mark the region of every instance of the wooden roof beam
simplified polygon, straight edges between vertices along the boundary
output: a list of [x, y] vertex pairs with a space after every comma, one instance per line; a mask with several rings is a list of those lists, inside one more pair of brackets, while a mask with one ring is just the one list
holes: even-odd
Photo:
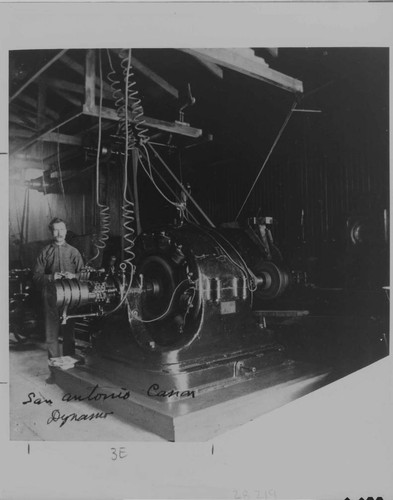
[[[195, 128], [176, 122], [169, 122], [144, 116], [143, 119], [143, 125], [147, 127], [156, 129], [171, 133], [190, 137], [197, 138], [202, 136], [202, 130]], [[101, 118], [116, 121], [120, 120], [114, 109], [103, 107], [101, 111]], [[100, 113], [98, 106], [93, 109], [84, 105], [83, 112], [86, 115], [98, 117]]]
[[55, 56], [42, 67], [30, 78], [11, 96], [10, 101], [11, 102], [26, 88], [34, 81], [47, 69], [55, 62], [63, 56], [67, 50], [68, 49], [64, 49], [64, 50], [59, 51]]
[[[84, 94], [84, 87], [83, 85], [61, 79], [45, 77], [41, 79], [47, 84], [50, 89], [57, 89], [65, 91], [71, 92], [82, 95]], [[107, 91], [108, 90], [103, 89], [103, 97], [112, 100], [113, 98], [112, 93]]]
[[[82, 146], [82, 140], [80, 137], [67, 135], [54, 132], [50, 132], [45, 135], [38, 140], [40, 141], [47, 142], [51, 142], [70, 145], [78, 146]], [[27, 138], [28, 139], [33, 137], [32, 133], [27, 130], [12, 128], [10, 128], [9, 133], [11, 137]], [[28, 155], [21, 153], [16, 155], [17, 157], [24, 156]]]
[[32, 129], [37, 130], [37, 123], [36, 116], [33, 111], [28, 110], [13, 103], [11, 108], [10, 109], [10, 116], [11, 114], [11, 109], [12, 111], [13, 116], [16, 116], [16, 112], [17, 113], [20, 120], [20, 123], [24, 123], [28, 126], [34, 128]]
[[36, 128], [28, 124], [23, 120], [22, 120], [20, 116], [12, 112], [10, 112], [9, 115], [9, 120], [10, 122], [18, 125], [34, 132], [36, 132]]
[[61, 97], [73, 105], [79, 108], [82, 104], [82, 100], [77, 98], [73, 95], [66, 91], [61, 90], [57, 88], [52, 88], [53, 92], [54, 92]]
[[218, 65], [211, 62], [201, 57], [191, 54], [191, 55], [211, 73], [215, 76], [221, 79], [223, 78], [223, 71]]
[[276, 86], [288, 91], [296, 93], [303, 93], [303, 82], [272, 69], [268, 65], [262, 58], [255, 56], [253, 50], [247, 49], [182, 49], [183, 51], [192, 55], [202, 57], [202, 58], [226, 68], [233, 70]]
[[[37, 108], [37, 100], [31, 97], [24, 94], [18, 95], [18, 99], [31, 107], [36, 110]], [[46, 106], [45, 105], [45, 110], [44, 110], [46, 115], [56, 120], [59, 118], [59, 114], [54, 111]]]
[[[81, 76], [85, 77], [85, 70], [82, 64], [79, 63], [67, 55], [60, 60], [66, 65]], [[107, 96], [109, 93], [112, 99], [112, 91], [111, 87], [108, 83], [103, 80], [103, 90], [107, 92]], [[100, 88], [100, 80], [97, 76], [95, 79], [95, 83], [96, 87]], [[91, 50], [93, 49], [88, 49]]]
[[81, 146], [82, 144], [82, 140], [80, 137], [57, 133], [55, 132], [50, 132], [43, 136], [40, 140], [40, 141], [47, 142], [52, 142], [61, 144], [65, 144], [75, 146]]
[[9, 134], [10, 138], [12, 137], [31, 138], [33, 134], [31, 133], [33, 132], [25, 129], [19, 129], [12, 127], [10, 127], [9, 130]]
[[179, 98], [179, 91], [165, 80], [152, 70], [146, 66], [133, 56], [131, 60], [131, 65], [159, 86], [168, 93], [177, 99]]
[[51, 132], [52, 132], [79, 117], [82, 113], [82, 111], [78, 111], [77, 113], [73, 113], [48, 126], [45, 130], [39, 132], [34, 135], [26, 142], [15, 150], [11, 152], [12, 155], [26, 149], [44, 137]]

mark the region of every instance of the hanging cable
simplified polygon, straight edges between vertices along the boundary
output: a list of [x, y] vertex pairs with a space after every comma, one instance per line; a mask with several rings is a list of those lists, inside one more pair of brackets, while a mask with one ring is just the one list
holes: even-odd
[[155, 149], [149, 142], [148, 145], [153, 152], [156, 158], [158, 158], [167, 171], [185, 194], [189, 200], [191, 200], [194, 205], [197, 209], [203, 216], [206, 220], [210, 226], [214, 228], [215, 226], [214, 224], [203, 210], [190, 194], [173, 173], [165, 162]]
[[[221, 250], [226, 257], [242, 272], [247, 282], [247, 287], [251, 293], [256, 292], [256, 287], [255, 283], [257, 278], [247, 265], [243, 258], [237, 250], [223, 235], [219, 233], [215, 230], [210, 228], [206, 228], [202, 226], [198, 226], [198, 229], [201, 230], [213, 240]], [[225, 241], [232, 249], [237, 255], [241, 263], [241, 264], [235, 261], [223, 245], [218, 241], [218, 237]]]
[[152, 171], [150, 159], [147, 151], [145, 147], [144, 146], [145, 152], [145, 157], [148, 163], [149, 168], [149, 172], [147, 169], [145, 165], [142, 160], [140, 153], [138, 155], [140, 164], [156, 189], [167, 202], [173, 206], [178, 206], [180, 202], [175, 202], [169, 199], [162, 191], [158, 186], [155, 181], [152, 174]]
[[289, 112], [286, 117], [268, 153], [266, 158], [259, 171], [245, 199], [239, 211], [236, 216], [235, 221], [237, 220], [250, 196], [269, 159], [278, 142], [288, 123], [297, 105], [297, 100], [295, 100], [291, 107]]
[[119, 130], [120, 134], [126, 132], [128, 141], [128, 147], [130, 151], [136, 147], [147, 142], [150, 138], [146, 135], [147, 130], [144, 126], [144, 113], [138, 91], [135, 87], [136, 83], [131, 62], [131, 49], [126, 50], [122, 49], [119, 54], [121, 60], [120, 65], [124, 76], [125, 86], [124, 99], [119, 99], [117, 110], [118, 115], [120, 119], [119, 124]]
[[101, 53], [99, 50], [99, 62], [100, 84], [100, 91], [98, 131], [98, 140], [96, 160], [96, 204], [99, 210], [100, 231], [94, 244], [96, 251], [95, 255], [88, 261], [88, 265], [98, 257], [100, 253], [106, 246], [106, 242], [109, 238], [110, 222], [109, 206], [105, 205], [100, 202], [100, 158], [102, 134], [102, 108], [103, 94], [102, 90], [103, 86], [102, 77], [102, 68]]
[[45, 176], [45, 169], [42, 157], [41, 160], [41, 162], [43, 174], [43, 185], [44, 195], [46, 198], [48, 206], [50, 220], [54, 219], [53, 218], [53, 216], [50, 204], [46, 187]]
[[[17, 230], [16, 234], [19, 234], [19, 241], [21, 237], [21, 222], [19, 210], [19, 208], [20, 208], [19, 203], [15, 206], [15, 215], [17, 226]], [[16, 200], [18, 199], [17, 196], [16, 188], [14, 186], [14, 195], [12, 199]], [[22, 215], [23, 217], [23, 213], [22, 211]], [[10, 221], [11, 223], [11, 219], [10, 217]]]
[[[127, 256], [123, 261], [130, 266], [130, 284], [132, 281], [135, 270], [135, 267], [132, 262], [135, 257], [133, 252], [135, 231], [133, 227], [134, 220], [134, 202], [127, 197], [128, 179], [128, 165], [129, 151], [135, 149], [136, 145], [136, 141], [133, 131], [129, 132], [129, 94], [128, 90], [130, 85], [131, 51], [129, 50], [128, 54], [126, 71], [125, 76], [125, 91], [124, 110], [125, 154], [123, 184], [123, 201], [122, 210], [124, 233], [123, 237], [125, 242], [124, 252]], [[122, 68], [123, 66], [124, 58], [122, 61]]]
[[[24, 199], [24, 203], [22, 212], [22, 216], [20, 232], [19, 258], [22, 263], [23, 260], [23, 254], [24, 246], [27, 242], [28, 236], [28, 223], [29, 201], [29, 189], [30, 188], [26, 187]], [[26, 233], [26, 238], [25, 236]]]
[[[181, 201], [178, 195], [169, 185], [159, 172], [150, 161], [150, 157], [145, 155], [149, 153], [145, 147], [146, 152], [145, 153], [141, 150], [139, 150], [139, 158], [143, 157], [148, 162], [149, 168], [149, 172], [146, 168], [144, 164], [140, 162], [143, 169], [149, 179], [155, 186], [158, 189], [154, 182], [152, 176], [153, 170], [156, 175], [171, 193], [177, 200], [176, 204], [179, 208], [181, 205]], [[198, 223], [197, 219], [187, 208], [187, 215], [185, 212], [185, 218], [189, 223], [189, 218], [190, 216], [197, 225]], [[172, 201], [168, 200], [170, 203], [174, 203]], [[164, 194], [161, 195], [166, 198]]]
[[142, 145], [148, 140], [148, 136], [144, 134], [147, 130], [143, 128], [143, 110], [137, 91], [133, 88], [136, 82], [131, 80], [133, 76], [131, 64], [131, 49], [125, 53], [123, 49], [119, 55], [121, 59], [121, 66], [123, 71], [125, 90], [122, 92], [119, 81], [114, 78], [116, 74], [113, 67], [109, 52], [108, 55], [111, 71], [107, 77], [111, 82], [113, 94], [116, 99], [115, 103], [117, 113], [119, 117], [119, 125], [118, 132], [124, 139], [125, 145], [124, 158], [123, 191], [123, 202], [122, 207], [123, 226], [124, 230], [123, 239], [125, 243], [124, 252], [126, 256], [123, 263], [124, 266], [128, 265], [130, 269], [129, 281], [127, 290], [123, 291], [123, 295], [119, 304], [111, 311], [106, 314], [110, 314], [118, 310], [124, 303], [131, 289], [135, 271], [135, 267], [133, 263], [135, 256], [133, 249], [135, 244], [134, 215], [134, 202], [128, 198], [128, 165], [129, 153], [137, 149], [138, 146]]
[[[58, 136], [57, 145], [57, 163], [59, 179], [59, 183], [61, 190], [63, 198], [65, 211], [66, 215], [66, 219], [68, 219], [68, 213], [64, 187], [63, 183], [63, 179], [61, 166], [60, 161], [60, 145], [59, 138]], [[57, 128], [57, 133], [59, 137], [59, 128]], [[44, 179], [43, 177], [43, 181], [44, 183]]]

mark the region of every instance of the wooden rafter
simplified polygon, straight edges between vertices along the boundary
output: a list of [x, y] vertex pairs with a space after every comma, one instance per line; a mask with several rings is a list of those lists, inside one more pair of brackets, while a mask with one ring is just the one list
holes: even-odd
[[[77, 136], [72, 136], [64, 134], [54, 132], [50, 132], [45, 135], [39, 139], [39, 141], [46, 142], [53, 142], [63, 144], [78, 146], [82, 145], [82, 139]], [[33, 134], [27, 130], [12, 128], [11, 127], [9, 133], [11, 137], [27, 138], [31, 139], [33, 136]], [[18, 157], [22, 156], [22, 154], [19, 154]]]
[[[24, 94], [20, 94], [18, 97], [18, 101], [19, 101], [23, 102], [31, 107], [35, 110], [37, 109], [37, 100], [31, 97]], [[59, 114], [54, 111], [46, 106], [45, 105], [45, 110], [44, 110], [46, 115], [56, 120], [59, 118]]]
[[51, 124], [44, 130], [39, 132], [31, 137], [32, 138], [21, 146], [12, 151], [11, 154], [15, 154], [21, 151], [26, 149], [44, 137], [51, 132], [56, 131], [54, 130], [59, 129], [64, 125], [82, 115], [82, 111], [79, 111], [59, 120], [59, 121]]
[[[52, 89], [57, 89], [65, 91], [72, 92], [76, 94], [83, 95], [84, 93], [84, 88], [83, 84], [80, 84], [56, 78], [50, 78], [46, 77], [41, 79]], [[113, 99], [112, 93], [104, 89], [103, 90], [103, 97], [107, 99]]]
[[133, 56], [131, 62], [133, 67], [139, 71], [144, 75], [163, 89], [168, 93], [177, 99], [179, 98], [179, 91], [160, 76], [142, 63], [138, 59]]
[[9, 115], [9, 121], [31, 131], [36, 132], [36, 128], [28, 124], [23, 120], [22, 120], [20, 116], [12, 112], [10, 112]]
[[9, 136], [11, 137], [30, 138], [34, 135], [29, 130], [12, 127], [10, 127], [9, 130]]
[[26, 88], [34, 81], [55, 62], [63, 56], [67, 50], [68, 49], [64, 49], [64, 50], [59, 51], [55, 56], [42, 67], [30, 78], [11, 96], [10, 101], [11, 102]]
[[221, 79], [223, 78], [223, 71], [218, 65], [208, 61], [205, 59], [201, 57], [191, 54], [193, 57], [211, 73], [217, 77]]
[[84, 108], [89, 110], [95, 108], [95, 73], [95, 53], [93, 49], [89, 49], [86, 53], [85, 74], [85, 95]]
[[[143, 125], [149, 128], [153, 128], [167, 132], [190, 137], [197, 138], [202, 136], [202, 130], [175, 122], [169, 122], [144, 116], [143, 119]], [[102, 118], [111, 120], [118, 121], [119, 117], [114, 109], [103, 107], [100, 112], [98, 106], [91, 110], [84, 105], [83, 113], [90, 116], [100, 117], [100, 113]]]
[[[85, 77], [85, 68], [79, 63], [67, 55], [61, 59], [61, 63], [62, 62], [81, 76]], [[112, 95], [112, 91], [111, 87], [107, 82], [103, 81], [103, 90], [107, 92], [107, 96], [109, 92], [109, 94]], [[95, 83], [98, 89], [100, 85], [100, 81], [98, 77], [95, 78]]]
[[251, 49], [183, 49], [183, 51], [195, 56], [197, 56], [224, 67], [263, 81], [279, 87], [285, 90], [297, 93], [303, 92], [303, 85], [301, 81], [279, 72], [270, 68], [262, 58], [255, 56]]
[[36, 116], [34, 112], [26, 109], [17, 105], [13, 103], [11, 108], [10, 109], [10, 115], [16, 116], [15, 112], [16, 113], [17, 113], [20, 120], [20, 123], [24, 123], [28, 126], [34, 128], [32, 129], [37, 130], [37, 125]]
[[82, 140], [80, 137], [57, 133], [55, 132], [50, 132], [43, 136], [40, 140], [44, 142], [53, 142], [57, 143], [70, 145], [75, 146], [81, 146], [82, 144]]
[[77, 98], [72, 94], [66, 91], [58, 89], [59, 88], [52, 88], [53, 92], [54, 92], [61, 97], [73, 105], [79, 108], [82, 104], [82, 100]]

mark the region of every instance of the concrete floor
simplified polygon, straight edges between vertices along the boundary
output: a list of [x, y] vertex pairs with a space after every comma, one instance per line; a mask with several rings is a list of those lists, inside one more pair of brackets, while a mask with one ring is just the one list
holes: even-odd
[[[47, 363], [47, 355], [44, 343], [33, 340], [20, 345], [10, 339], [10, 439], [29, 441], [35, 440], [72, 441], [164, 441], [164, 439], [152, 433], [142, 429], [113, 415], [108, 415], [105, 419], [101, 418], [81, 421], [69, 420], [60, 428], [61, 420], [47, 424], [54, 410], [58, 410], [62, 414], [70, 414], [75, 413], [79, 416], [83, 414], [97, 414], [98, 410], [86, 402], [62, 402], [63, 390], [54, 384], [49, 384], [45, 381], [49, 375]], [[42, 400], [51, 400], [52, 404], [43, 402], [33, 403], [38, 398]]]

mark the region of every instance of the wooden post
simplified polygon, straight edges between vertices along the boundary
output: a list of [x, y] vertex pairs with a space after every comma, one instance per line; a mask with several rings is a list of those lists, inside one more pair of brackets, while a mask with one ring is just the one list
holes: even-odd
[[95, 52], [93, 49], [89, 49], [86, 54], [85, 79], [85, 99], [84, 110], [91, 111], [95, 109], [95, 78], [96, 74], [95, 69]]

